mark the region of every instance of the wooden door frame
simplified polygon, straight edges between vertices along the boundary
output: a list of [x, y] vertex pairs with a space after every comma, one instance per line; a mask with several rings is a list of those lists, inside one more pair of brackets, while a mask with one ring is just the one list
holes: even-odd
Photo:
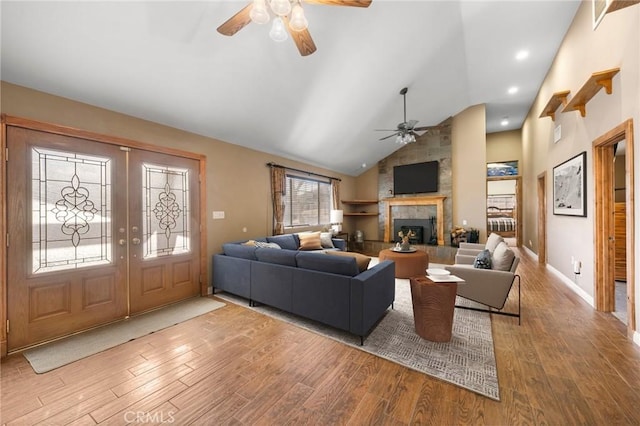
[[29, 119], [1, 114], [0, 119], [1, 126], [0, 149], [1, 154], [0, 175], [0, 212], [2, 219], [0, 223], [0, 282], [0, 357], [7, 356], [7, 286], [6, 281], [7, 271], [6, 257], [7, 253], [6, 194], [6, 179], [8, 155], [6, 149], [6, 126], [11, 126], [80, 138], [136, 149], [151, 151], [199, 160], [200, 198], [200, 294], [205, 297], [208, 293], [208, 274], [206, 226], [206, 156], [204, 155], [132, 140], [120, 137], [101, 134], [76, 128], [58, 125]]
[[627, 333], [631, 337], [636, 329], [635, 294], [635, 226], [634, 191], [634, 149], [633, 122], [630, 118], [593, 141], [593, 163], [595, 212], [594, 229], [594, 285], [595, 303], [597, 311], [611, 312], [615, 306], [614, 266], [614, 251], [615, 247], [614, 232], [614, 198], [613, 194], [614, 180], [613, 146], [622, 140], [626, 140], [625, 173], [626, 232], [628, 236], [626, 243], [627, 281]]
[[545, 170], [537, 176], [537, 201], [538, 199], [537, 208], [538, 213], [537, 230], [537, 240], [538, 262], [543, 265], [546, 264], [546, 247], [547, 243], [546, 238], [546, 221], [547, 211], [546, 180], [547, 174]]

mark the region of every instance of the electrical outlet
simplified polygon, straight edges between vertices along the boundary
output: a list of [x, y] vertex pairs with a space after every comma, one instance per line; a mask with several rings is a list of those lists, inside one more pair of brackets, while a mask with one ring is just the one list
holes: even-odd
[[467, 220], [462, 219], [464, 220], [462, 220], [462, 225], [465, 226], [467, 225]]

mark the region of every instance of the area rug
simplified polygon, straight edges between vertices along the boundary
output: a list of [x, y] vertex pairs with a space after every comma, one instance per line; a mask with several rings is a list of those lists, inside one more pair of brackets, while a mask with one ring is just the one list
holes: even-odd
[[[249, 308], [247, 300], [227, 293], [217, 293], [216, 295], [226, 300], [331, 338], [412, 369], [456, 385], [495, 400], [500, 400], [490, 314], [463, 309], [455, 309], [452, 336], [451, 341], [446, 343], [431, 342], [420, 337], [415, 333], [410, 287], [410, 281], [406, 279], [396, 279], [396, 295], [393, 309], [389, 309], [384, 317], [360, 346], [360, 338], [346, 332], [264, 305]], [[458, 296], [456, 305], [480, 306]]]
[[224, 303], [206, 297], [198, 297], [184, 301], [150, 312], [75, 335], [27, 350], [23, 354], [36, 373], [43, 373], [108, 349], [129, 341], [174, 325], [206, 313], [224, 306]]

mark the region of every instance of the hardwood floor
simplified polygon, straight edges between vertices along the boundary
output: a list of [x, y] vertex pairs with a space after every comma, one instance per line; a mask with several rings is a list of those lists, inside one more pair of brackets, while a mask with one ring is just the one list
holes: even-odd
[[[502, 425], [536, 424], [569, 425], [640, 424], [640, 349], [626, 338], [626, 327], [612, 315], [597, 312], [523, 251], [518, 273], [522, 276], [523, 318], [519, 327], [516, 319], [494, 315], [492, 321], [501, 397], [500, 403], [323, 337], [232, 304], [192, 320], [41, 375], [35, 374], [22, 355], [14, 354], [1, 361], [1, 424], [30, 425], [160, 423], [212, 425], [217, 424], [398, 424], [481, 424]], [[511, 296], [508, 309], [516, 302]]]

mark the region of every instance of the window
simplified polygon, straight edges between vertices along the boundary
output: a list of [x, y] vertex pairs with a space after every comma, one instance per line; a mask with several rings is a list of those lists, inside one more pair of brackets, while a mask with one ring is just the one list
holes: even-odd
[[327, 182], [287, 175], [284, 217], [284, 227], [314, 226], [329, 223], [331, 204], [331, 184]]

